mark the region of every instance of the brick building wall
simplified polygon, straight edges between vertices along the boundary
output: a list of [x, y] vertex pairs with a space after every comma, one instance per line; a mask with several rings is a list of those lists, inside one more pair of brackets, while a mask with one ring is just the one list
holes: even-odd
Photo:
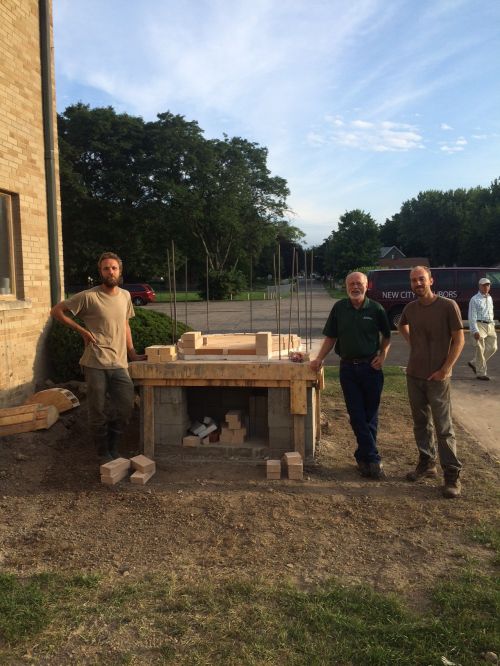
[[[2, 0], [0, 28], [0, 205], [0, 222], [3, 222], [0, 255], [0, 406], [17, 404], [46, 376], [47, 361], [44, 346], [48, 326], [51, 303], [44, 136], [42, 108], [42, 88], [40, 42], [39, 0]], [[57, 191], [58, 209], [58, 236], [62, 283], [62, 255], [59, 196]], [[53, 88], [53, 119], [55, 128], [55, 92]], [[7, 271], [11, 271], [10, 278], [1, 277]], [[57, 166], [57, 141], [55, 147], [55, 161]], [[4, 250], [9, 243], [9, 257]], [[8, 270], [1, 262], [8, 262]], [[52, 82], [54, 68], [52, 59]]]

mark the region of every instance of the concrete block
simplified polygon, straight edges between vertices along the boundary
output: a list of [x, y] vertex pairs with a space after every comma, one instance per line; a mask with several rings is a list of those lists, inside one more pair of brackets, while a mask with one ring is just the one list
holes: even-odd
[[285, 450], [289, 450], [292, 445], [293, 447], [293, 438], [292, 431], [291, 427], [269, 427], [269, 444], [270, 448], [273, 448]]
[[[169, 403], [178, 405], [186, 402], [185, 389], [181, 387], [156, 387], [155, 390], [155, 396], [161, 404]], [[156, 399], [155, 401], [155, 408], [156, 406]]]
[[268, 424], [270, 428], [277, 427], [292, 427], [293, 423], [293, 419], [290, 410], [290, 390], [286, 388], [268, 388], [268, 399], [267, 412]]

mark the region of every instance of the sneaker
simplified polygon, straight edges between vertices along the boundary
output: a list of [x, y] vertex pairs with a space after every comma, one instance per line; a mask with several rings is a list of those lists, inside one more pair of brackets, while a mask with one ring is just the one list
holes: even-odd
[[483, 375], [481, 376], [477, 376], [477, 378], [478, 380], [489, 381], [490, 379], [491, 378], [487, 375]]
[[370, 464], [362, 461], [357, 463], [357, 469], [360, 475], [361, 476], [366, 478], [370, 477]]
[[475, 374], [476, 372], [476, 367], [473, 362], [468, 362], [468, 366], [472, 369]]
[[437, 478], [437, 467], [435, 461], [431, 460], [420, 460], [414, 470], [406, 474], [406, 479], [412, 482], [416, 481], [421, 478]]
[[370, 463], [369, 465], [370, 477], [376, 480], [382, 480], [386, 479], [386, 475], [382, 463]]
[[450, 479], [445, 479], [443, 490], [443, 496], [446, 498], [455, 498], [461, 495], [461, 483], [457, 476], [457, 478]]

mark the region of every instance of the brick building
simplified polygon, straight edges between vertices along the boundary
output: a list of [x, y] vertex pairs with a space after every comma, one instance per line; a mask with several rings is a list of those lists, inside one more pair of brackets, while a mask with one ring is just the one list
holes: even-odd
[[59, 198], [53, 53], [52, 44], [51, 0], [1, 0], [0, 43], [0, 406], [18, 404], [47, 373], [47, 359], [44, 349], [51, 304], [60, 299], [62, 290], [62, 248]]

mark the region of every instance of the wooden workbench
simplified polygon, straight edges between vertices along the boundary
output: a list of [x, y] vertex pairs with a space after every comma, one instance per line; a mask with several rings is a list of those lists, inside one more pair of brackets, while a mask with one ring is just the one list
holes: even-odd
[[141, 401], [144, 454], [153, 458], [155, 450], [154, 430], [154, 395], [155, 387], [240, 387], [287, 388], [290, 392], [290, 412], [293, 417], [293, 446], [304, 458], [305, 417], [307, 413], [307, 388], [313, 388], [316, 392], [316, 412], [313, 416], [317, 423], [318, 433], [320, 423], [319, 414], [320, 408], [319, 391], [323, 388], [324, 382], [323, 369], [318, 374], [311, 370], [308, 363], [293, 363], [288, 360], [259, 362], [245, 361], [177, 361], [166, 363], [134, 362], [129, 365], [129, 372], [135, 384], [141, 386]]

